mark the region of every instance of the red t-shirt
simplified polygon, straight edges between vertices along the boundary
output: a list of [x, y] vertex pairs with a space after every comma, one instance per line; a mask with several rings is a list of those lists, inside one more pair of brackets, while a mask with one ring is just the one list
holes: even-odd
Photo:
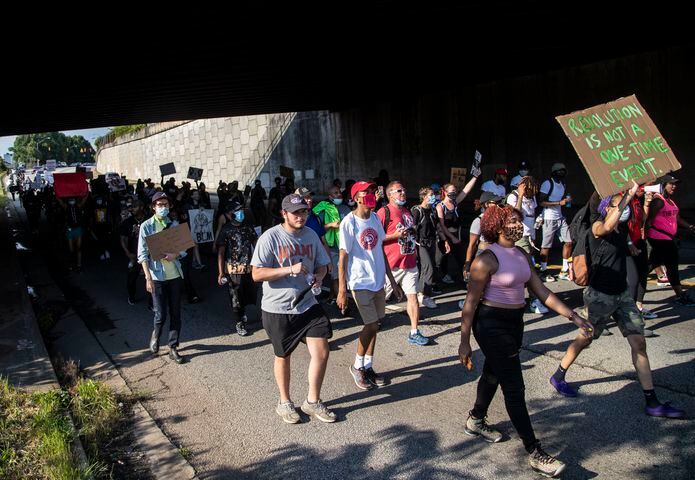
[[384, 249], [391, 269], [408, 269], [417, 267], [417, 258], [414, 231], [414, 221], [410, 211], [404, 207], [399, 207], [389, 204], [376, 213], [383, 225], [386, 217], [385, 208], [390, 208], [390, 222], [385, 229], [387, 235], [391, 235], [401, 228], [410, 228], [409, 233], [397, 240], [384, 241]]

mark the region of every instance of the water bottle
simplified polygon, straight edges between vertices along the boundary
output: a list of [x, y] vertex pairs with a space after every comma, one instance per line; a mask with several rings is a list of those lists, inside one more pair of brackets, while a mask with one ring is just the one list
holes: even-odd
[[565, 205], [566, 208], [571, 208], [571, 196], [569, 195], [566, 196], [567, 203]]
[[306, 275], [307, 283], [310, 285], [314, 284], [313, 286], [312, 286], [311, 290], [312, 294], [316, 296], [321, 294], [322, 290], [320, 285], [319, 284], [315, 284], [314, 283], [316, 276], [310, 273]]
[[225, 276], [224, 275], [220, 281], [222, 285], [223, 285], [227, 284], [229, 280], [228, 277]]

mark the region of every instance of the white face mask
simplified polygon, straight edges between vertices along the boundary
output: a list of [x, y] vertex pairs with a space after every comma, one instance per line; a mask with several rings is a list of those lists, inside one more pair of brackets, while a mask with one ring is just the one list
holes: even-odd
[[628, 220], [630, 217], [631, 211], [629, 206], [622, 211], [619, 220], [622, 223], [628, 221]]

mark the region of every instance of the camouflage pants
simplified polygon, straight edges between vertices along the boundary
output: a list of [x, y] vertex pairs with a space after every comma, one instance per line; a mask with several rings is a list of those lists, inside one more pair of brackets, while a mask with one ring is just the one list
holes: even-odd
[[626, 337], [633, 334], [644, 335], [644, 321], [633, 299], [627, 289], [622, 293], [617, 295], [609, 295], [598, 291], [589, 286], [584, 290], [583, 295], [585, 306], [585, 311], [589, 320], [594, 326], [594, 339], [600, 337], [608, 322], [613, 318], [616, 322], [623, 336]]

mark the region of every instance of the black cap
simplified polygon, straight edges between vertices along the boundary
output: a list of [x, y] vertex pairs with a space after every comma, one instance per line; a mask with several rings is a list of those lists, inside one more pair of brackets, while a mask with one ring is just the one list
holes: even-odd
[[283, 198], [282, 203], [282, 209], [288, 212], [294, 213], [295, 212], [302, 209], [309, 209], [309, 207], [302, 196], [297, 194], [290, 194]]
[[669, 183], [676, 183], [681, 181], [669, 173], [664, 175], [658, 179], [658, 182], [663, 185]]
[[163, 192], [157, 192], [152, 196], [152, 201], [150, 202], [154, 204], [154, 203], [159, 200], [164, 199], [168, 201], [169, 201], [169, 197]]
[[481, 204], [485, 204], [489, 202], [492, 202], [497, 203], [501, 202], [504, 198], [491, 192], [485, 191], [481, 194], [480, 200]]
[[527, 169], [525, 170], [530, 170], [531, 167], [530, 166], [529, 162], [525, 161], [520, 161], [518, 169], [520, 170]]
[[230, 201], [226, 203], [225, 208], [225, 212], [235, 212], [239, 210], [243, 209], [243, 205], [237, 200], [236, 199]]

